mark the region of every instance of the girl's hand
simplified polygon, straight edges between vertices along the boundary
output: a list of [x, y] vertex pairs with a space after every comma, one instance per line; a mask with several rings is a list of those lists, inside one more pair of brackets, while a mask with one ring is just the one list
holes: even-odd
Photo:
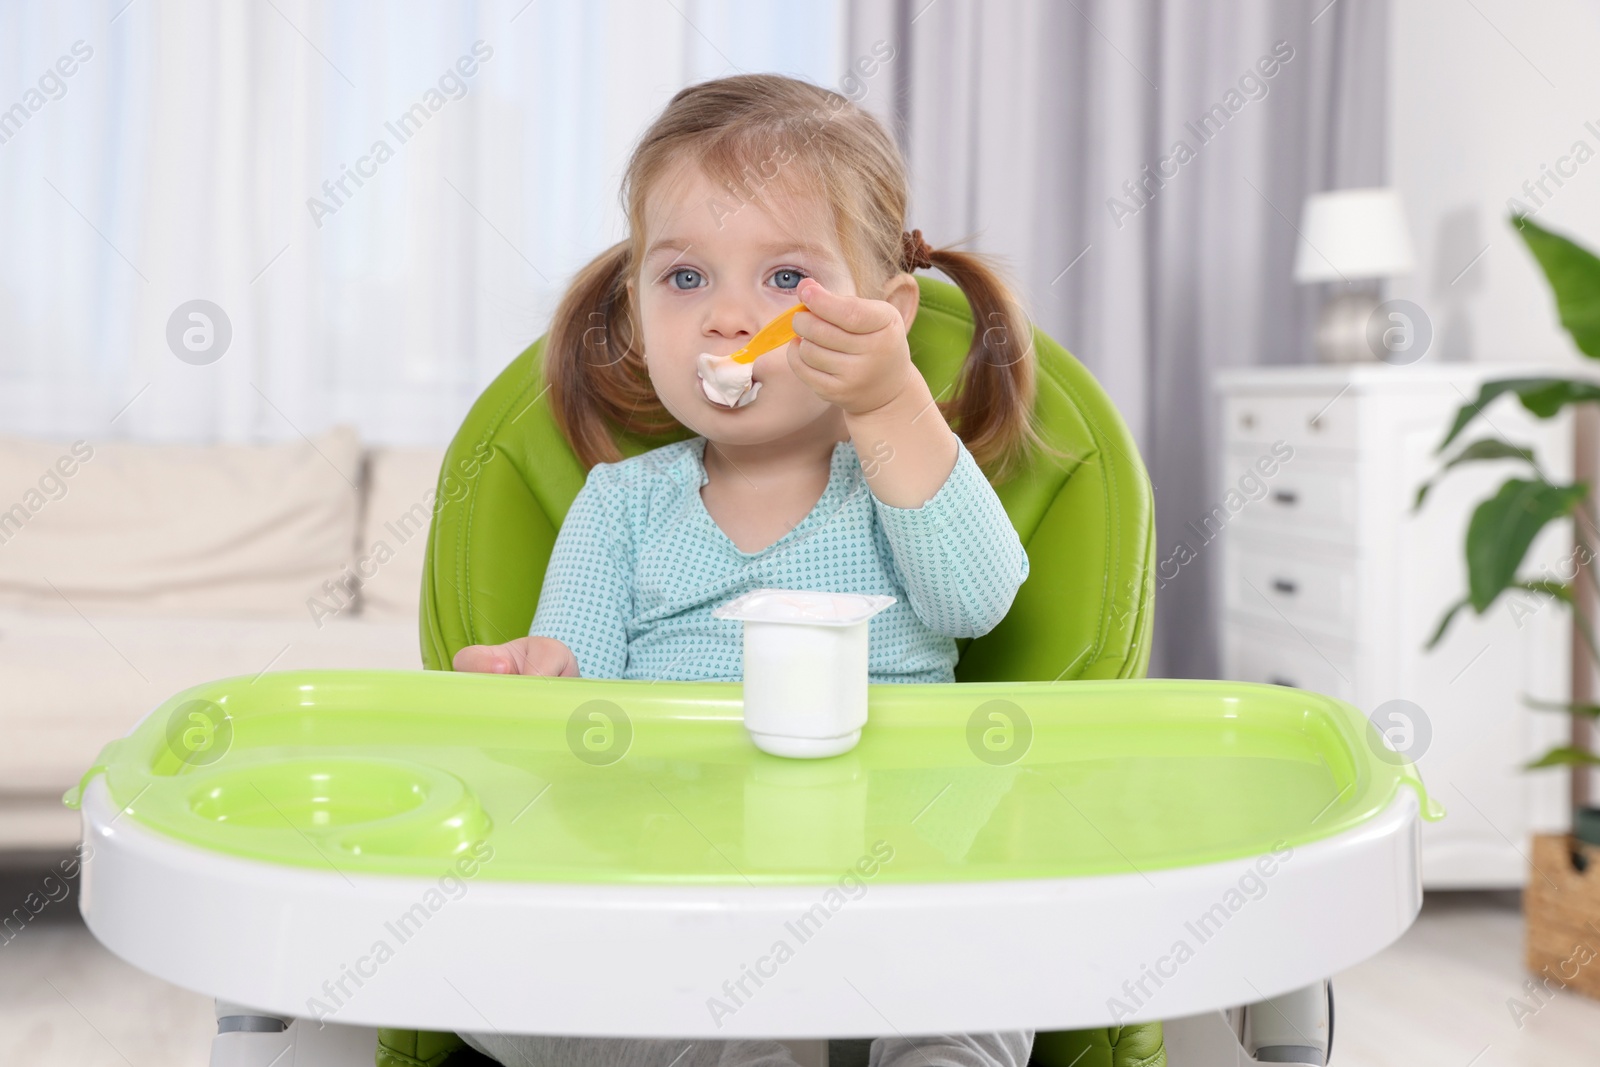
[[471, 672], [570, 677], [580, 677], [575, 654], [560, 640], [537, 636], [526, 636], [498, 645], [468, 645], [459, 650], [453, 658], [453, 669], [459, 672]]
[[911, 359], [904, 320], [896, 307], [885, 301], [832, 293], [814, 279], [805, 278], [795, 292], [808, 309], [795, 314], [792, 325], [798, 339], [788, 347], [788, 360], [796, 375], [821, 398], [842, 408], [847, 415], [858, 416], [878, 410], [897, 399], [911, 382], [922, 380]]

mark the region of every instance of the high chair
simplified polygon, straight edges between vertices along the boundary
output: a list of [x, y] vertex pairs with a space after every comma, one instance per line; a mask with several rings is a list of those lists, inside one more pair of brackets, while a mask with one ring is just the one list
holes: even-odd
[[[1037, 329], [1033, 338], [1038, 361], [1036, 413], [1050, 443], [1068, 454], [1064, 462], [1042, 457], [996, 490], [1029, 552], [1031, 572], [1001, 624], [983, 637], [957, 639], [956, 681], [1143, 678], [1148, 665], [1154, 606], [1155, 523], [1150, 483], [1134, 442], [1116, 408], [1084, 366]], [[474, 643], [497, 643], [527, 633], [562, 516], [587, 477], [538, 396], [537, 343], [506, 368], [475, 403], [444, 461], [447, 472], [487, 444], [513, 462], [481, 465], [460, 506], [439, 511], [431, 533], [422, 594], [423, 653], [427, 668], [449, 670], [457, 649]], [[948, 397], [973, 339], [973, 316], [958, 287], [917, 273], [921, 303], [908, 335], [912, 358], [936, 397]], [[1040, 1053], [1054, 1049], [1064, 1067], [1084, 1048], [1097, 1049], [1079, 1067], [1150, 1061], [1162, 1048], [1160, 1023], [1146, 1023], [1097, 1034], [1041, 1036]], [[691, 434], [686, 431], [651, 440], [624, 437], [619, 446], [628, 457]]]
[[[854, 1067], [874, 1034], [1037, 1028], [1033, 1062], [1048, 1067], [1160, 1067], [1252, 1063], [1325, 1064], [1333, 1035], [1330, 975], [1393, 942], [1421, 907], [1417, 820], [1440, 817], [1411, 765], [1381, 747], [1356, 709], [1316, 693], [1241, 683], [1143, 680], [1150, 651], [1156, 549], [1151, 485], [1122, 419], [1087, 370], [1037, 330], [1039, 422], [1064, 459], [1042, 456], [997, 490], [1029, 554], [1031, 571], [1006, 618], [986, 636], [960, 640], [956, 685], [873, 685], [870, 720], [857, 750], [824, 760], [787, 760], [755, 752], [741, 728], [738, 684], [527, 678], [447, 673], [458, 649], [527, 634], [559, 525], [586, 475], [552, 422], [537, 369], [542, 339], [513, 361], [477, 400], [446, 454], [427, 548], [420, 615], [424, 672], [288, 672], [214, 682], [178, 694], [106, 750], [66, 799], [82, 807], [87, 847], [80, 907], [95, 936], [138, 967], [218, 998], [213, 1067], [268, 1067], [293, 1046], [296, 1067], [458, 1067], [477, 1061], [452, 1030], [784, 1039], [804, 1066]], [[920, 275], [921, 305], [909, 337], [914, 360], [938, 397], [955, 379], [975, 328], [965, 299], [955, 287]], [[800, 943], [792, 960], [744, 954], [787, 931]], [[622, 440], [627, 456], [684, 436]]]

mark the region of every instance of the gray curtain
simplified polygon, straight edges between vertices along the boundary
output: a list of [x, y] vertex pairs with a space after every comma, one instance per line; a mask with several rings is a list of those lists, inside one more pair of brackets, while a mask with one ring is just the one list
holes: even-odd
[[[956, 244], [1003, 257], [1037, 325], [1070, 349], [1104, 384], [1133, 429], [1155, 486], [1161, 557], [1186, 540], [1197, 554], [1159, 589], [1152, 675], [1213, 678], [1220, 673], [1213, 610], [1219, 553], [1185, 528], [1216, 505], [1226, 471], [1212, 371], [1230, 365], [1311, 362], [1311, 325], [1322, 292], [1293, 283], [1291, 269], [1302, 202], [1308, 192], [1385, 183], [1387, 0], [987, 0], [855, 0], [846, 15], [845, 61], [857, 66], [859, 102], [890, 123], [912, 167], [911, 223], [934, 245]], [[894, 58], [875, 67], [887, 41]]]

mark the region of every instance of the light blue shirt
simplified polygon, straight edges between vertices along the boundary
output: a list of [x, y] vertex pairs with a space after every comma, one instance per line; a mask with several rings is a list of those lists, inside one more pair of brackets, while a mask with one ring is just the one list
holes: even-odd
[[936, 494], [917, 509], [889, 506], [872, 494], [851, 441], [835, 443], [827, 486], [811, 513], [785, 535], [760, 552], [745, 553], [717, 526], [702, 502], [704, 437], [694, 436], [627, 459], [594, 465], [564, 519], [553, 548], [530, 634], [558, 639], [572, 649], [584, 678], [741, 681], [742, 677], [742, 621], [712, 617], [712, 609], [756, 588], [776, 588], [895, 596], [896, 602], [869, 620], [869, 681], [873, 683], [952, 683], [958, 655], [954, 638], [983, 635], [1003, 620], [1030, 568], [1026, 552], [997, 495], [959, 436], [957, 464]]

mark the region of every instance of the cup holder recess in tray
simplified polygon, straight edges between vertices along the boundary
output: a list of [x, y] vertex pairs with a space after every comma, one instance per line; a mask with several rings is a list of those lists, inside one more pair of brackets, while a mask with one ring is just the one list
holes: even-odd
[[403, 760], [317, 756], [235, 763], [185, 777], [190, 815], [211, 823], [243, 842], [265, 845], [273, 838], [282, 839], [285, 848], [304, 850], [307, 840], [354, 855], [453, 856], [487, 835], [491, 823], [473, 794], [460, 779], [444, 770]]

